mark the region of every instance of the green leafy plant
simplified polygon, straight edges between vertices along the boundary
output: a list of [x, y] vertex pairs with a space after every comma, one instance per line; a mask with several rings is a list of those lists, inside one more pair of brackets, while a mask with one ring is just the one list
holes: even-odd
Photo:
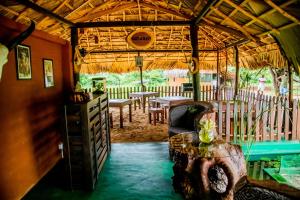
[[215, 136], [215, 127], [216, 129], [215, 122], [213, 120], [209, 119], [199, 120], [199, 124], [198, 126], [200, 130], [199, 133], [199, 138], [201, 142], [206, 143], [211, 143], [213, 140]]

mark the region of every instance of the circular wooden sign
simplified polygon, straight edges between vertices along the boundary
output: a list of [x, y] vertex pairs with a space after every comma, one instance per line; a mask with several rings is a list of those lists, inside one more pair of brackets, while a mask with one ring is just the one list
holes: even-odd
[[133, 47], [137, 49], [144, 49], [148, 48], [153, 44], [154, 40], [154, 38], [151, 32], [141, 29], [139, 29], [129, 34], [127, 38], [127, 42]]

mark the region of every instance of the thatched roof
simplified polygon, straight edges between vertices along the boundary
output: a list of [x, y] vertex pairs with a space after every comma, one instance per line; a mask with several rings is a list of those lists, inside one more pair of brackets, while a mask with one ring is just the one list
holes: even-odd
[[[278, 0], [274, 1], [266, 0], [221, 0], [217, 1], [199, 0], [100, 0], [38, 0], [34, 3], [52, 12], [64, 19], [73, 23], [82, 22], [108, 22], [131, 21], [189, 21], [199, 19], [198, 44], [201, 51], [199, 55], [201, 67], [207, 69], [216, 67], [216, 51], [211, 51], [219, 49], [221, 67], [225, 69], [225, 64], [233, 64], [233, 48], [227, 48], [239, 43], [241, 67], [257, 68], [269, 65], [277, 67], [285, 67], [287, 63], [283, 57], [277, 44], [273, 37], [277, 38], [290, 61], [298, 69], [300, 60], [299, 55], [300, 49], [299, 32], [299, 0]], [[87, 73], [95, 73], [100, 71], [121, 72], [136, 70], [135, 63], [135, 57], [137, 53], [125, 40], [130, 33], [141, 27], [137, 25], [133, 27], [108, 27], [80, 29], [78, 42], [79, 48], [85, 48], [89, 54], [85, 56], [81, 71]], [[145, 69], [159, 68], [164, 69], [182, 69], [187, 68], [186, 61], [190, 56], [190, 26], [151, 26], [143, 28], [155, 34], [155, 41], [150, 50], [162, 50], [158, 52], [140, 52], [143, 57]], [[64, 39], [70, 40], [70, 24], [54, 18], [18, 3], [14, 0], [4, 0], [0, 6], [0, 14], [27, 25], [30, 19], [36, 22], [37, 28]], [[210, 3], [215, 3], [204, 13]], [[164, 50], [171, 50], [174, 52], [160, 52]], [[17, 2], [23, 2], [26, 0], [17, 0]]]

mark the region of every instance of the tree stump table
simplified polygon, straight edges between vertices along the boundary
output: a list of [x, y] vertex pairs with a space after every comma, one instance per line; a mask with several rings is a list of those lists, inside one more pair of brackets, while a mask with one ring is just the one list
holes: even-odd
[[245, 159], [241, 149], [239, 145], [230, 144], [220, 140], [216, 140], [209, 144], [205, 144], [199, 143], [199, 139], [197, 134], [189, 133], [181, 133], [183, 134], [178, 134], [170, 138], [170, 154], [174, 163], [173, 169], [174, 173], [173, 180], [173, 186], [176, 192], [181, 192], [186, 199], [211, 199], [215, 200], [220, 199], [233, 199], [233, 196], [235, 185], [242, 177], [247, 175]]

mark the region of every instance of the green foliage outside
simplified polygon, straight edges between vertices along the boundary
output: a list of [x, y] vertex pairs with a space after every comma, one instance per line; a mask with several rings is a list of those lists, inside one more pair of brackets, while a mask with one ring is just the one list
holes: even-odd
[[[244, 68], [240, 68], [240, 86], [241, 88], [245, 88], [251, 86], [258, 85], [258, 80], [263, 74], [266, 80], [266, 86], [270, 85], [271, 86], [273, 82], [271, 73], [270, 73], [268, 68], [259, 69], [255, 70], [251, 70]], [[235, 67], [229, 67], [228, 70], [229, 72], [234, 73], [235, 73]]]
[[[125, 73], [121, 74], [105, 73], [101, 73], [93, 75], [87, 74], [80, 74], [80, 83], [83, 88], [88, 88], [92, 87], [92, 78], [101, 77], [106, 77], [106, 83], [107, 87], [121, 87], [140, 86], [140, 71]], [[263, 74], [266, 80], [266, 86], [273, 87], [273, 79], [271, 74], [268, 68], [254, 70], [250, 70], [245, 68], [240, 68], [240, 88], [246, 88], [250, 86], [258, 86], [258, 80]], [[163, 70], [153, 70], [149, 71], [143, 71], [143, 82], [146, 87], [157, 86], [164, 86], [168, 84], [168, 77], [165, 75]], [[228, 70], [231, 73], [235, 73], [235, 67], [229, 67]], [[294, 82], [294, 86], [298, 86], [299, 84], [298, 82]], [[299, 79], [299, 77], [294, 75], [294, 79]]]
[[[141, 86], [140, 81], [140, 72], [136, 71], [138, 72], [133, 72], [121, 74], [105, 73], [101, 73], [93, 75], [85, 74], [81, 74], [80, 77], [80, 83], [83, 89], [84, 88], [88, 88], [92, 87], [92, 78], [101, 77], [105, 77], [106, 79], [106, 85], [109, 87], [122, 87], [137, 86]], [[153, 70], [151, 71], [144, 71], [143, 74], [143, 82], [145, 86], [156, 86], [167, 85], [167, 77], [165, 76], [164, 75], [162, 70]]]

